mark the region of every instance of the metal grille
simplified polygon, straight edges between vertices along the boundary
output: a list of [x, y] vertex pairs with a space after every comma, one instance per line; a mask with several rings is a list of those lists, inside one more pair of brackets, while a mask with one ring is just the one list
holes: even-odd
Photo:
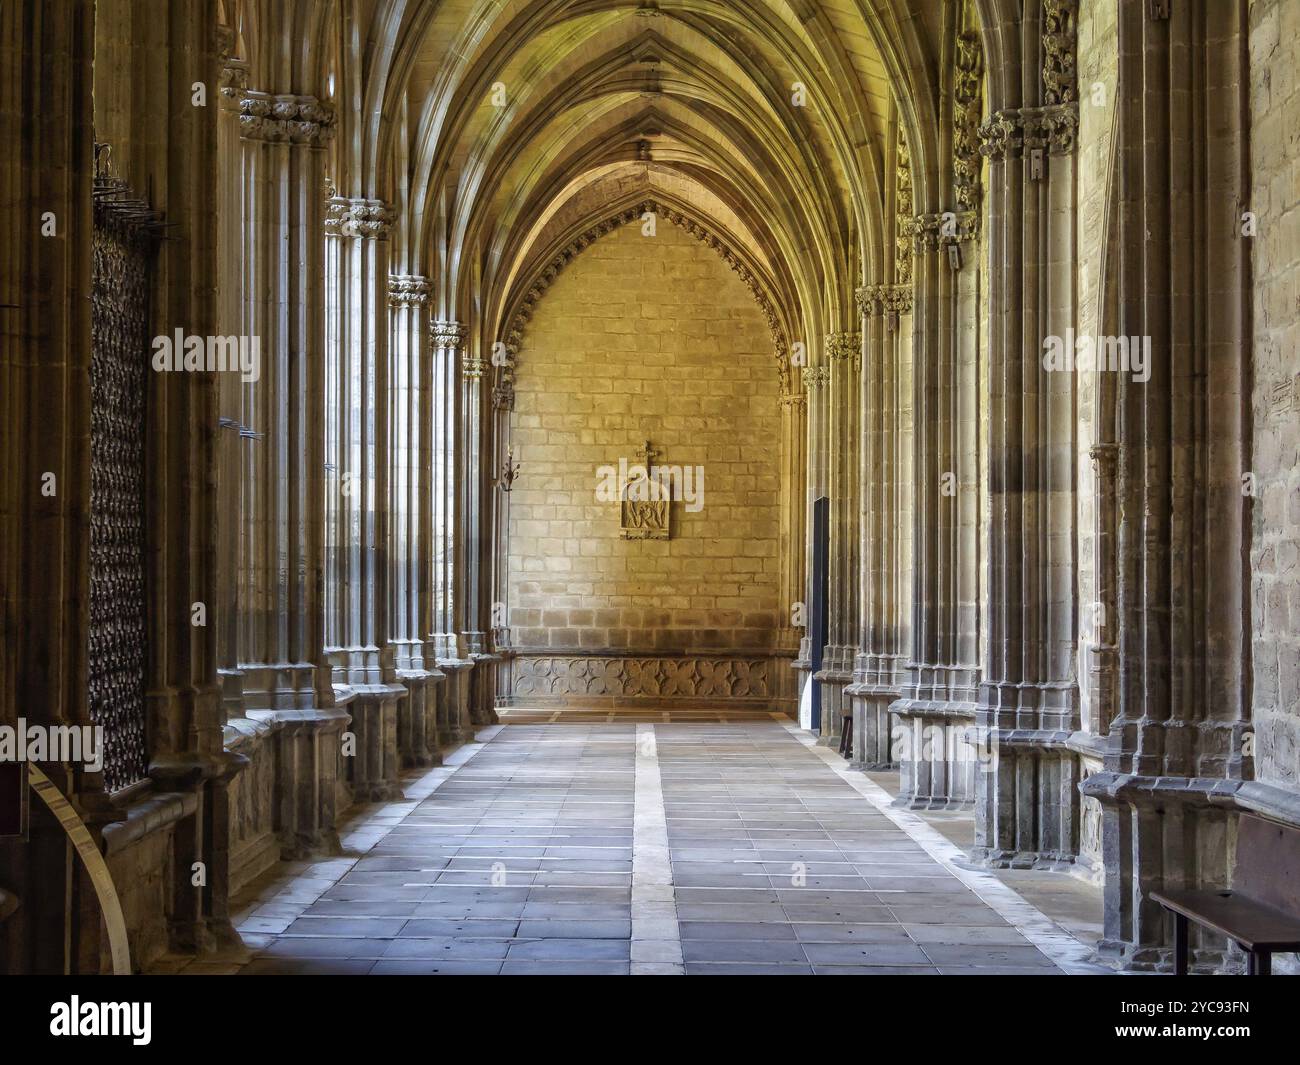
[[130, 199], [124, 184], [99, 176], [95, 179], [92, 278], [90, 565], [88, 680], [90, 716], [104, 732], [104, 775], [106, 790], [117, 791], [148, 776], [144, 696], [147, 648], [144, 557], [144, 442], [150, 282], [159, 217], [138, 200]]

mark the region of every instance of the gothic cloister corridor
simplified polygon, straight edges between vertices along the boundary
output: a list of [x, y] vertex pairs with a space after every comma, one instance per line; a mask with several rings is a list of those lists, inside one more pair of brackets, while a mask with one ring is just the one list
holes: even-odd
[[[1300, 0], [0, 0], [0, 833], [0, 973], [22, 975], [20, 1018], [56, 1039], [113, 1036], [169, 1047], [199, 1034], [182, 976], [257, 976], [294, 1018], [274, 1039], [302, 1056], [338, 1017], [457, 1018], [457, 976], [579, 976], [872, 976], [871, 1023], [900, 1024], [911, 974], [989, 980], [917, 1029], [957, 1042], [992, 1008], [1045, 1041], [1256, 1036], [1288, 1014], [1198, 1018], [1186, 1001], [1268, 1010], [1272, 984], [1198, 980], [1300, 972]], [[453, 977], [438, 984], [409, 1015], [372, 975]], [[858, 1008], [815, 996], [806, 1016], [852, 1025]]]

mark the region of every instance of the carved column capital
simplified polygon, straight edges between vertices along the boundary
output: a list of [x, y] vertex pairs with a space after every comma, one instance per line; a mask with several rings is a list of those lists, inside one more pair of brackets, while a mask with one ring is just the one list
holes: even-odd
[[326, 236], [383, 240], [387, 238], [397, 214], [383, 200], [332, 196], [328, 200], [324, 227]]
[[486, 367], [485, 361], [479, 356], [467, 356], [462, 361], [461, 372], [462, 370], [462, 377], [468, 380], [476, 380], [481, 379], [484, 375]]
[[431, 290], [429, 279], [416, 275], [388, 275], [388, 302], [391, 307], [421, 307], [427, 304]]
[[274, 94], [245, 89], [239, 103], [241, 137], [250, 140], [311, 146], [320, 146], [332, 137], [335, 117], [332, 111], [312, 95]]
[[434, 320], [431, 324], [431, 335], [434, 343], [438, 346], [453, 349], [458, 349], [467, 336], [467, 330], [465, 326], [455, 321], [441, 320]]
[[818, 389], [828, 381], [829, 374], [827, 366], [804, 367], [801, 376], [804, 387], [810, 391]]
[[1051, 155], [1064, 155], [1073, 151], [1076, 144], [1079, 118], [1077, 101], [1036, 108], [1013, 109], [997, 112], [979, 127], [980, 153], [993, 161], [1015, 158], [1023, 155], [1026, 149], [1046, 149]]
[[1118, 445], [1113, 442], [1094, 443], [1089, 449], [1088, 453], [1096, 471], [1107, 476], [1113, 476], [1118, 460]]
[[863, 287], [858, 290], [859, 306], [864, 317], [875, 317], [890, 314], [902, 314], [911, 313], [913, 305], [913, 290], [911, 284], [878, 284]]
[[829, 359], [836, 361], [850, 361], [855, 371], [861, 368], [861, 356], [862, 334], [857, 331], [843, 331], [828, 334], [826, 338], [826, 348]]
[[494, 385], [492, 392], [492, 401], [494, 409], [507, 411], [514, 410], [515, 394], [513, 381], [508, 378], [504, 378]]

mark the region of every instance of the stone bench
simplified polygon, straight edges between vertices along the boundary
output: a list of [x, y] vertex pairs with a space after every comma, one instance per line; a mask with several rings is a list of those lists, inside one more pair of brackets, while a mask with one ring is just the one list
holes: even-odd
[[1300, 831], [1244, 814], [1240, 817], [1232, 890], [1212, 890], [1151, 892], [1150, 898], [1174, 915], [1174, 974], [1188, 974], [1188, 921], [1192, 921], [1237, 943], [1247, 954], [1247, 975], [1270, 975], [1272, 953], [1300, 951]]

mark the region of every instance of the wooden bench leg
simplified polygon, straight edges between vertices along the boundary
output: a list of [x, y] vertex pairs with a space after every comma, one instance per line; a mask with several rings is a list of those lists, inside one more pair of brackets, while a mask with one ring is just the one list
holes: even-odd
[[1271, 975], [1271, 952], [1262, 950], [1248, 953], [1247, 964], [1247, 975]]
[[1174, 975], [1183, 976], [1188, 975], [1189, 934], [1188, 929], [1188, 918], [1181, 914], [1174, 913]]

